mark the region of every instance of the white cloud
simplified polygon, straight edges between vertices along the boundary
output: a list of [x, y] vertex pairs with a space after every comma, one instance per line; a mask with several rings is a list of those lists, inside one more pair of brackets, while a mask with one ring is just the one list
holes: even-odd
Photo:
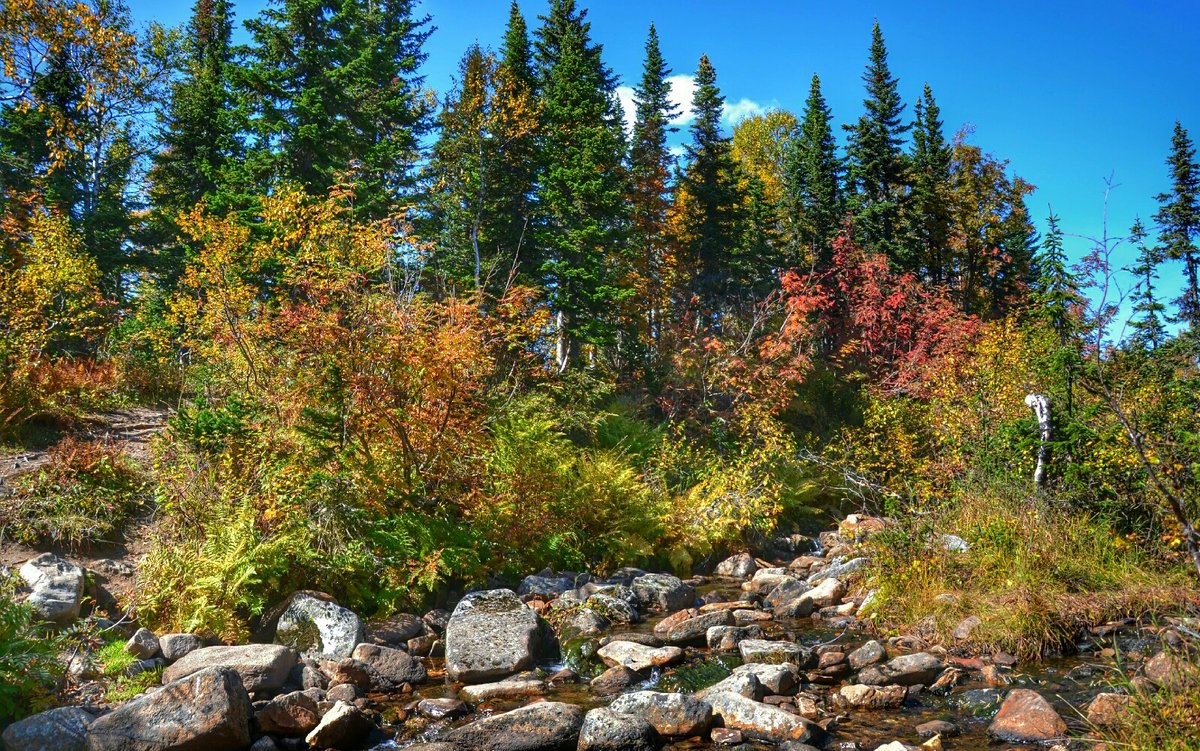
[[631, 132], [635, 121], [636, 111], [636, 105], [634, 101], [634, 88], [627, 86], [617, 86], [616, 93], [622, 108], [624, 125], [627, 132]]
[[[696, 117], [691, 108], [696, 89], [694, 75], [674, 75], [667, 78], [670, 87], [669, 100], [675, 105], [679, 114], [670, 121], [672, 125], [681, 127], [689, 125]], [[733, 127], [748, 117], [765, 114], [770, 108], [746, 97], [734, 102], [725, 102], [721, 120], [726, 126]], [[622, 107], [624, 123], [627, 131], [631, 131], [636, 117], [636, 105], [634, 101], [634, 88], [627, 86], [618, 86], [616, 93]]]
[[767, 114], [768, 108], [751, 99], [743, 98], [736, 102], [726, 102], [722, 114], [722, 122], [731, 127], [750, 117]]
[[670, 121], [672, 125], [682, 126], [690, 124], [694, 118], [694, 114], [691, 109], [696, 87], [694, 76], [690, 75], [677, 75], [668, 77], [667, 81], [671, 87], [668, 98], [678, 109], [679, 115]]

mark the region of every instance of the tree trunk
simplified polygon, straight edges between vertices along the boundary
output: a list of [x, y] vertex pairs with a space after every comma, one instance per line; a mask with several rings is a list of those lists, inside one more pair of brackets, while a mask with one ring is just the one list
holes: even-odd
[[1036, 466], [1033, 478], [1035, 488], [1040, 489], [1046, 486], [1051, 449], [1050, 444], [1052, 436], [1051, 408], [1049, 398], [1042, 394], [1028, 394], [1025, 399], [1025, 404], [1032, 409], [1038, 422], [1039, 440], [1039, 446]]

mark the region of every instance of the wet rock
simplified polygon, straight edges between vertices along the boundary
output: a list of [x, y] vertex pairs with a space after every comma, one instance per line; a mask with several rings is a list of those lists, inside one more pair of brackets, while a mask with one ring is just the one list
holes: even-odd
[[160, 653], [159, 639], [148, 629], [140, 627], [125, 644], [125, 651], [139, 659], [151, 659]]
[[412, 684], [423, 683], [427, 678], [426, 669], [420, 661], [403, 651], [383, 646], [363, 643], [356, 646], [352, 654], [352, 658], [368, 666], [374, 672], [372, 689], [381, 690], [398, 687], [405, 683]]
[[998, 713], [988, 729], [989, 734], [1002, 740], [1019, 743], [1033, 743], [1066, 738], [1067, 726], [1048, 701], [1035, 691], [1027, 689], [1013, 689], [1006, 697]]
[[847, 658], [850, 665], [854, 670], [860, 670], [865, 667], [883, 661], [886, 657], [886, 651], [881, 643], [872, 639], [848, 654]]
[[1130, 695], [1113, 693], [1099, 693], [1088, 706], [1087, 713], [1087, 720], [1092, 726], [1105, 727], [1118, 724], [1128, 709], [1131, 699]]
[[601, 635], [610, 628], [611, 624], [608, 619], [593, 610], [586, 608], [576, 608], [566, 615], [559, 624], [559, 639], [563, 642], [579, 638], [593, 638]]
[[577, 586], [575, 576], [557, 575], [545, 570], [539, 574], [527, 576], [521, 583], [516, 592], [517, 596], [534, 595], [541, 595], [547, 597], [554, 597]]
[[893, 708], [901, 706], [907, 698], [907, 691], [905, 687], [896, 685], [886, 686], [872, 686], [856, 684], [841, 687], [837, 695], [839, 703], [847, 707], [873, 709]]
[[969, 639], [971, 634], [983, 621], [977, 616], [972, 615], [964, 619], [957, 625], [951, 635], [955, 640], [962, 641]]
[[615, 694], [641, 681], [642, 677], [638, 673], [623, 665], [618, 665], [605, 671], [591, 681], [590, 686], [592, 693], [602, 696]]
[[797, 579], [791, 579], [782, 582], [771, 590], [764, 599], [764, 605], [772, 609], [777, 616], [802, 618], [811, 615], [814, 608], [812, 599], [806, 596], [812, 588], [807, 584]]
[[638, 598], [641, 608], [669, 612], [686, 608], [692, 606], [696, 598], [695, 590], [675, 576], [664, 574], [647, 574], [632, 580], [631, 588]]
[[781, 709], [757, 702], [737, 694], [726, 692], [707, 694], [707, 700], [711, 703], [713, 714], [725, 728], [738, 730], [750, 737], [777, 742], [792, 740], [804, 742], [813, 737], [813, 732], [806, 720]]
[[209, 667], [166, 685], [156, 692], [138, 697], [94, 721], [88, 729], [88, 751], [189, 751], [196, 748], [211, 751], [240, 751], [250, 745], [251, 702], [239, 674], [229, 667]]
[[470, 706], [460, 699], [452, 698], [432, 698], [430, 699], [422, 699], [417, 705], [416, 710], [423, 716], [434, 720], [447, 719], [454, 719], [465, 716], [471, 712]]
[[837, 578], [830, 577], [820, 580], [818, 584], [802, 595], [801, 599], [809, 600], [815, 608], [824, 608], [838, 605], [846, 592], [846, 586]]
[[718, 626], [710, 627], [706, 633], [706, 641], [709, 648], [715, 651], [737, 651], [739, 642], [750, 639], [765, 640], [767, 635], [759, 625], [750, 625], [748, 626]]
[[733, 693], [755, 701], [761, 701], [767, 692], [755, 674], [743, 671], [734, 673], [715, 684], [703, 690], [696, 692], [695, 697], [699, 699], [705, 699], [709, 693]]
[[605, 592], [598, 592], [589, 596], [586, 601], [585, 608], [595, 612], [615, 624], [630, 624], [635, 623], [640, 619], [637, 609], [627, 601], [621, 598]]
[[958, 726], [951, 722], [940, 720], [934, 720], [917, 725], [915, 730], [919, 737], [925, 738], [935, 736], [952, 737], [958, 734], [959, 730]]
[[444, 735], [443, 739], [462, 749], [477, 751], [548, 751], [574, 747], [580, 732], [584, 717], [583, 709], [572, 705], [555, 702], [542, 702], [488, 717], [452, 730]]
[[757, 571], [758, 567], [753, 557], [748, 553], [741, 553], [732, 556], [719, 563], [714, 572], [716, 576], [723, 577], [744, 579], [750, 577]]
[[165, 634], [159, 637], [159, 646], [163, 657], [170, 662], [178, 660], [189, 653], [202, 648], [204, 644], [199, 637], [192, 634], [182, 633], [174, 633], [172, 634]]
[[80, 707], [60, 707], [33, 715], [8, 726], [0, 737], [4, 748], [25, 751], [87, 751], [87, 731], [95, 717]]
[[256, 724], [260, 732], [281, 736], [303, 736], [316, 728], [321, 719], [316, 700], [303, 691], [297, 691], [274, 698], [268, 702], [256, 703], [255, 716]]
[[672, 664], [681, 660], [684, 655], [683, 650], [678, 647], [670, 646], [654, 648], [631, 642], [623, 641], [614, 641], [600, 648], [597, 654], [605, 664], [609, 666], [624, 665], [636, 671], [646, 670], [653, 667], [660, 667]]
[[859, 683], [867, 685], [883, 685], [892, 684], [910, 686], [918, 684], [929, 685], [935, 681], [945, 666], [941, 659], [927, 652], [922, 652], [893, 658], [885, 664], [870, 666], [860, 671], [858, 678]]
[[374, 722], [356, 706], [339, 700], [321, 719], [319, 724], [304, 739], [311, 749], [355, 748], [361, 745], [375, 728]]
[[655, 634], [669, 644], [701, 646], [706, 643], [707, 632], [714, 627], [731, 627], [734, 622], [734, 616], [728, 611], [717, 611], [700, 614], [696, 611], [683, 611], [695, 614], [684, 618], [673, 624], [662, 632], [656, 627]]
[[627, 714], [620, 714], [608, 708], [598, 708], [590, 711], [585, 715], [580, 731], [577, 748], [578, 751], [656, 751], [658, 747], [656, 732], [649, 722], [638, 716]]
[[525, 698], [542, 695], [546, 690], [544, 682], [535, 676], [528, 675], [510, 677], [498, 682], [465, 686], [460, 691], [461, 695], [468, 701], [476, 703], [494, 699], [505, 699], [509, 700]]
[[667, 693], [652, 691], [640, 691], [619, 696], [608, 706], [613, 712], [636, 716], [648, 722], [662, 736], [684, 737], [702, 734], [712, 725], [712, 707], [708, 702], [683, 693]]
[[450, 680], [476, 684], [531, 668], [541, 649], [542, 633], [538, 616], [520, 601], [512, 591], [502, 589], [470, 593], [458, 603], [446, 629], [446, 669]]
[[764, 593], [770, 592], [782, 584], [799, 581], [785, 568], [776, 567], [759, 569], [755, 572], [752, 578], [743, 588], [753, 592]]
[[988, 716], [1000, 705], [1004, 698], [1002, 693], [994, 689], [973, 689], [956, 694], [952, 694], [949, 699], [950, 706], [967, 712], [976, 717]]
[[365, 631], [362, 621], [354, 612], [339, 605], [327, 595], [302, 591], [292, 595], [277, 622], [274, 642], [291, 647], [302, 653], [327, 659], [338, 659], [350, 656], [356, 645], [364, 641]]
[[373, 641], [391, 646], [398, 646], [405, 645], [408, 641], [425, 633], [426, 624], [423, 620], [415, 615], [406, 613], [397, 613], [387, 618], [371, 622], [366, 627], [369, 638]]
[[750, 663], [739, 666], [733, 670], [732, 676], [753, 675], [768, 693], [778, 695], [791, 695], [800, 687], [800, 677], [797, 665], [790, 663], [776, 664]]
[[69, 623], [79, 617], [84, 587], [85, 573], [83, 569], [52, 553], [44, 553], [26, 562], [19, 570], [19, 574], [32, 591], [27, 601], [39, 618], [62, 625]]
[[279, 645], [250, 644], [239, 646], [215, 646], [192, 651], [164, 670], [163, 683], [168, 684], [211, 667], [227, 667], [236, 671], [247, 691], [252, 693], [278, 690], [284, 685], [293, 666], [297, 665], [298, 655], [292, 648]]
[[777, 664], [787, 662], [793, 663], [799, 666], [807, 666], [812, 659], [811, 651], [796, 643], [790, 642], [749, 639], [740, 642], [738, 646], [739, 652], [745, 662], [771, 663]]

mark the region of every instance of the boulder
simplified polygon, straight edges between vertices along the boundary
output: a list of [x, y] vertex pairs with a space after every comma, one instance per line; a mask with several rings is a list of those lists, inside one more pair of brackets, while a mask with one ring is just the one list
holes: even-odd
[[631, 588], [637, 597], [641, 607], [645, 609], [669, 612], [691, 607], [696, 599], [695, 590], [677, 577], [666, 574], [647, 574], [632, 580]]
[[545, 683], [538, 677], [531, 675], [514, 676], [498, 682], [464, 686], [460, 692], [465, 700], [476, 703], [495, 699], [512, 700], [532, 697], [544, 694], [546, 689]]
[[672, 646], [655, 648], [628, 641], [614, 641], [600, 648], [596, 653], [608, 667], [623, 665], [635, 671], [640, 671], [672, 664], [683, 659], [684, 653], [681, 648]]
[[821, 580], [827, 578], [834, 578], [845, 579], [851, 575], [866, 568], [870, 562], [870, 558], [860, 557], [847, 560], [836, 560], [822, 569], [813, 571], [807, 578], [807, 583], [814, 586]]
[[723, 693], [733, 693], [755, 701], [761, 701], [767, 692], [755, 674], [743, 671], [734, 673], [709, 687], [695, 693], [695, 698], [704, 699], [710, 694]]
[[838, 605], [846, 592], [846, 587], [838, 578], [830, 577], [821, 580], [817, 585], [802, 595], [802, 599], [809, 600], [816, 609]]
[[958, 726], [951, 722], [942, 720], [934, 720], [922, 723], [916, 726], [915, 730], [920, 737], [925, 738], [936, 736], [952, 737], [959, 734], [959, 730]]
[[368, 666], [374, 673], [373, 689], [382, 690], [398, 687], [406, 683], [411, 684], [423, 683], [427, 678], [426, 669], [420, 661], [402, 650], [370, 644], [362, 643], [353, 648], [352, 658]]
[[151, 659], [160, 653], [160, 642], [153, 632], [145, 628], [139, 628], [125, 644], [125, 651], [139, 659]]
[[87, 751], [87, 732], [95, 717], [84, 709], [77, 707], [60, 707], [33, 715], [8, 726], [0, 737], [3, 747], [10, 750], [31, 751]]
[[808, 666], [813, 657], [812, 652], [798, 643], [778, 641], [748, 639], [740, 642], [738, 648], [743, 660], [748, 663], [754, 662], [775, 664], [788, 662], [803, 667]]
[[945, 666], [941, 659], [929, 653], [922, 652], [896, 657], [884, 664], [869, 666], [859, 672], [858, 683], [868, 685], [887, 685], [892, 684], [905, 686], [918, 685], [929, 685], [936, 681]]
[[445, 719], [451, 720], [465, 716], [471, 712], [470, 706], [460, 699], [452, 698], [430, 698], [420, 700], [415, 709], [423, 716], [434, 720]]
[[516, 594], [520, 596], [532, 595], [547, 598], [552, 598], [576, 587], [576, 578], [572, 576], [555, 574], [547, 570], [539, 574], [527, 576], [518, 587]]
[[391, 646], [398, 646], [405, 645], [408, 641], [425, 633], [426, 624], [422, 619], [415, 615], [407, 613], [396, 613], [384, 619], [376, 620], [367, 624], [366, 629], [369, 639], [375, 642]]
[[780, 708], [760, 703], [731, 692], [714, 692], [706, 697], [712, 706], [713, 714], [723, 727], [741, 731], [745, 736], [778, 743], [786, 741], [808, 741], [814, 734], [807, 721]]
[[982, 619], [977, 616], [971, 615], [959, 622], [952, 633], [952, 638], [958, 641], [964, 641], [970, 638], [971, 634], [976, 628], [982, 624]]
[[542, 702], [481, 719], [449, 731], [440, 739], [455, 744], [458, 748], [476, 751], [555, 751], [574, 747], [579, 736], [584, 717], [584, 711], [577, 706], [556, 702]]
[[800, 677], [797, 665], [790, 663], [775, 664], [755, 663], [747, 663], [734, 669], [732, 675], [737, 676], [749, 674], [754, 676], [767, 692], [774, 695], [793, 695], [800, 686]]
[[645, 720], [639, 717], [627, 714], [619, 714], [608, 708], [598, 708], [590, 711], [585, 715], [579, 734], [577, 751], [658, 751], [657, 735], [653, 727]]
[[837, 695], [838, 703], [851, 708], [881, 709], [898, 707], [903, 704], [907, 696], [907, 689], [903, 686], [896, 685], [882, 686], [871, 686], [859, 684], [852, 684], [841, 687]]
[[203, 648], [203, 643], [199, 637], [192, 634], [181, 633], [165, 634], [158, 638], [160, 650], [164, 659], [170, 662], [174, 662], [191, 652]]
[[758, 569], [748, 583], [743, 585], [743, 589], [760, 593], [767, 593], [784, 583], [797, 581], [787, 568], [777, 568]]
[[626, 600], [607, 592], [597, 592], [589, 596], [584, 604], [587, 609], [596, 613], [613, 623], [620, 624], [629, 624], [636, 623], [639, 619], [639, 614], [635, 607]]
[[1128, 709], [1131, 699], [1130, 695], [1113, 693], [1100, 693], [1090, 703], [1087, 710], [1087, 720], [1089, 724], [1098, 727], [1105, 727], [1118, 724], [1125, 713]]
[[521, 602], [511, 590], [498, 589], [470, 593], [460, 601], [451, 616], [446, 629], [446, 668], [448, 677], [453, 681], [477, 683], [507, 676], [532, 667], [541, 650], [543, 633], [537, 614]]
[[353, 611], [342, 607], [325, 595], [301, 591], [293, 595], [277, 621], [274, 642], [291, 647], [304, 654], [325, 659], [338, 659], [349, 657], [356, 645], [365, 640], [365, 630], [361, 620]]
[[655, 634], [669, 644], [701, 646], [706, 643], [707, 632], [714, 627], [732, 627], [735, 619], [730, 611], [717, 611], [698, 614], [683, 619], [672, 625], [661, 634], [657, 629]]
[[611, 624], [608, 619], [591, 609], [585, 607], [574, 609], [561, 620], [558, 625], [559, 642], [564, 642], [579, 638], [591, 638], [598, 637], [610, 628]]
[[720, 562], [715, 569], [715, 575], [720, 577], [746, 579], [752, 576], [758, 569], [755, 559], [748, 553], [741, 553], [732, 556]]
[[305, 741], [310, 749], [356, 748], [361, 745], [375, 728], [374, 722], [356, 706], [342, 701], [337, 701], [334, 705], [321, 719], [319, 724], [306, 736]]
[[706, 633], [706, 641], [709, 648], [715, 651], [737, 651], [739, 642], [750, 639], [765, 640], [766, 635], [761, 626], [755, 625], [747, 626], [718, 626], [710, 627]]
[[814, 610], [813, 601], [808, 595], [811, 588], [807, 583], [789, 577], [771, 590], [764, 600], [764, 605], [772, 609], [776, 616], [802, 618], [810, 616]]
[[860, 670], [865, 667], [883, 661], [886, 657], [886, 651], [882, 644], [874, 639], [865, 643], [850, 653], [847, 657], [849, 663], [852, 669], [856, 670]]
[[1018, 743], [1034, 743], [1067, 738], [1067, 725], [1046, 699], [1035, 691], [1027, 689], [1013, 689], [1005, 698], [995, 718], [988, 728], [988, 733], [1001, 740]]
[[298, 654], [286, 646], [252, 644], [239, 646], [215, 646], [192, 651], [165, 669], [163, 675], [163, 684], [169, 684], [206, 669], [214, 667], [231, 668], [239, 675], [246, 690], [251, 693], [276, 691], [284, 685], [292, 668], [297, 664]]
[[32, 591], [27, 601], [39, 618], [61, 625], [69, 623], [79, 617], [84, 587], [85, 573], [83, 569], [52, 553], [44, 553], [26, 562], [19, 570], [19, 574]]
[[687, 737], [703, 734], [712, 725], [712, 707], [708, 702], [682, 693], [668, 693], [652, 691], [639, 691], [618, 696], [608, 707], [615, 713], [636, 716], [648, 722], [658, 734], [670, 737]]
[[250, 745], [251, 703], [240, 675], [230, 667], [208, 667], [166, 685], [156, 692], [140, 696], [94, 721], [88, 729], [88, 751], [241, 751]]
[[258, 730], [272, 735], [301, 737], [312, 731], [320, 723], [321, 715], [316, 700], [304, 691], [296, 691], [265, 702], [255, 703], [255, 719]]
[[1200, 684], [1200, 668], [1181, 657], [1166, 651], [1161, 651], [1148, 660], [1143, 669], [1146, 678], [1157, 686], [1170, 690], [1179, 690], [1194, 684]]
[[641, 681], [642, 677], [635, 671], [624, 665], [617, 665], [606, 670], [590, 682], [590, 688], [593, 694], [600, 696], [616, 694]]

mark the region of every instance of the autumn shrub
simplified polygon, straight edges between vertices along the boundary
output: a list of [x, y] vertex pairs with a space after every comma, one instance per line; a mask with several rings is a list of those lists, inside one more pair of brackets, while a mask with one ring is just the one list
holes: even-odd
[[57, 656], [57, 645], [51, 633], [38, 624], [30, 606], [16, 601], [16, 583], [13, 577], [0, 580], [0, 728], [32, 712], [44, 708], [54, 700], [57, 677], [63, 672]]
[[15, 480], [10, 494], [0, 502], [0, 524], [6, 536], [28, 544], [49, 543], [79, 546], [113, 541], [125, 523], [135, 515], [146, 499], [148, 486], [144, 471], [114, 444], [99, 440], [86, 440], [68, 436], [50, 448], [47, 462], [36, 470]]

